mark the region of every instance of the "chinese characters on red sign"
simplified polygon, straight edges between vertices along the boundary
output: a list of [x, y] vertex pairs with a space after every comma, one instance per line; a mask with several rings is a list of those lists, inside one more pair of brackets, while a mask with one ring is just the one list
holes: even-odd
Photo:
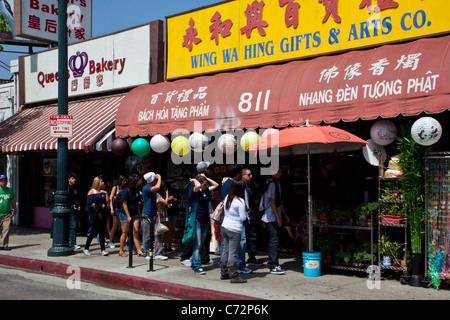
[[[247, 38], [251, 38], [253, 29], [256, 29], [259, 35], [266, 36], [266, 29], [269, 25], [267, 21], [263, 19], [263, 10], [265, 5], [264, 1], [255, 0], [250, 4], [248, 4], [243, 14], [245, 17], [246, 25], [239, 30], [241, 35], [245, 35]], [[211, 34], [210, 39], [215, 41], [216, 46], [219, 44], [219, 35], [223, 38], [231, 35], [231, 29], [233, 22], [230, 18], [224, 21], [220, 12], [216, 11], [210, 20], [211, 24], [209, 30]], [[292, 27], [295, 29], [299, 26], [299, 18], [300, 4], [294, 0], [278, 0], [278, 4], [280, 8], [284, 8], [285, 12], [285, 16], [284, 23], [287, 28]], [[341, 23], [342, 20], [339, 14], [339, 0], [317, 0], [317, 4], [323, 4], [325, 12], [322, 23], [326, 23], [331, 16], [336, 23]], [[397, 8], [399, 5], [398, 1], [390, 0], [377, 0], [377, 6], [372, 6], [373, 0], [360, 0], [359, 9], [366, 8], [368, 13], [379, 12], [386, 9]], [[194, 19], [190, 17], [189, 24], [189, 28], [186, 29], [186, 33], [183, 37], [183, 41], [182, 46], [192, 51], [194, 45], [199, 44], [202, 40], [196, 27]]]

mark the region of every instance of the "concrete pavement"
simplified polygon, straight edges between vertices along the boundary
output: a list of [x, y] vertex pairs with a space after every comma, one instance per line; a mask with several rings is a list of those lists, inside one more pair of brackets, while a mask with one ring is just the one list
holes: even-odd
[[[250, 300], [257, 299], [282, 300], [450, 300], [450, 289], [435, 290], [431, 288], [419, 288], [401, 284], [398, 280], [381, 280], [378, 289], [373, 282], [370, 290], [364, 273], [356, 274], [348, 273], [344, 274], [323, 272], [320, 277], [304, 277], [301, 266], [301, 257], [292, 255], [280, 254], [280, 263], [287, 273], [283, 275], [274, 275], [269, 273], [266, 267], [251, 267], [254, 273], [242, 276], [249, 281], [245, 284], [232, 284], [228, 281], [220, 280], [219, 265], [205, 266], [206, 275], [195, 275], [193, 270], [180, 264], [180, 249], [176, 250], [166, 261], [154, 260], [154, 272], [149, 272], [149, 262], [141, 257], [133, 256], [133, 268], [128, 268], [128, 258], [118, 256], [118, 246], [113, 249], [107, 249], [109, 256], [101, 256], [99, 244], [94, 240], [91, 246], [92, 256], [85, 256], [81, 249], [76, 250], [74, 255], [66, 257], [48, 257], [47, 252], [52, 243], [47, 230], [32, 229], [12, 226], [10, 240], [11, 251], [0, 251], [0, 264], [69, 278], [80, 275], [81, 281], [90, 281], [133, 290], [138, 290], [175, 299], [200, 300]], [[76, 242], [83, 247], [86, 237], [78, 237]], [[267, 261], [267, 255], [263, 253], [257, 257], [264, 262]], [[218, 261], [219, 257], [212, 254], [213, 260]]]

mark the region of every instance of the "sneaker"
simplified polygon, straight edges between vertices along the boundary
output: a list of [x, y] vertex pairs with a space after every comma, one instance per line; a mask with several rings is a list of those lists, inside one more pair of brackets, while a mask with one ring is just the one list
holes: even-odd
[[190, 267], [191, 265], [191, 261], [188, 259], [184, 259], [186, 260], [183, 260], [182, 259], [181, 264], [187, 267]]
[[87, 249], [83, 249], [83, 251], [86, 256], [90, 256], [91, 254], [89, 250]]
[[218, 263], [211, 259], [207, 262], [205, 263], [201, 263], [204, 265], [214, 265], [218, 264]]
[[115, 246], [111, 241], [109, 244], [108, 242], [108, 247], [111, 248], [115, 248]]
[[248, 274], [252, 273], [252, 270], [246, 267], [242, 270], [239, 270], [238, 268], [237, 272], [243, 274]]
[[79, 249], [82, 247], [79, 245], [75, 245], [74, 244], [73, 249]]
[[167, 256], [161, 255], [156, 255], [155, 258], [157, 260], [166, 260], [169, 258]]
[[151, 257], [149, 256], [147, 256], [143, 259], [147, 260], [151, 260]]
[[198, 268], [200, 269], [194, 270], [195, 274], [202, 275], [206, 274], [206, 273], [202, 268]]
[[107, 256], [110, 254], [105, 250], [104, 249], [101, 253], [102, 256]]
[[270, 271], [271, 274], [285, 274], [285, 270], [284, 270], [279, 266], [278, 266], [271, 268]]
[[256, 259], [252, 260], [248, 260], [247, 262], [247, 265], [252, 266], [262, 266], [263, 264], [263, 263]]

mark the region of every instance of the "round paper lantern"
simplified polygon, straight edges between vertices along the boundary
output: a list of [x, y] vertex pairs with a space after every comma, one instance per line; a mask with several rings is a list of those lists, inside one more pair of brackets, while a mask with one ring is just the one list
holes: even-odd
[[138, 138], [132, 143], [131, 148], [134, 154], [135, 154], [138, 156], [146, 156], [150, 151], [150, 145], [148, 141], [146, 139], [142, 138]]
[[240, 141], [240, 144], [242, 148], [244, 151], [248, 151], [248, 148], [252, 145], [258, 142], [261, 138], [258, 133], [257, 133], [254, 131], [247, 131], [242, 137]]
[[265, 130], [262, 134], [261, 138], [265, 138], [267, 136], [272, 134], [280, 132], [278, 131], [280, 130], [273, 128], [269, 128]]
[[188, 143], [189, 141], [189, 146], [196, 152], [202, 152], [205, 148], [208, 143], [208, 138], [204, 135], [198, 132], [194, 132], [189, 138]]
[[172, 151], [176, 154], [180, 156], [181, 156], [185, 155], [189, 153], [191, 149], [187, 138], [183, 136], [176, 136], [178, 137], [174, 138], [171, 144]]
[[224, 134], [218, 138], [218, 146], [220, 151], [225, 154], [230, 154], [235, 152], [237, 148], [237, 142], [235, 138], [232, 134]]
[[129, 150], [129, 146], [127, 142], [120, 138], [116, 139], [111, 143], [111, 150], [114, 154], [118, 156], [122, 156], [126, 154]]
[[397, 129], [395, 125], [392, 121], [386, 120], [380, 120], [373, 124], [370, 131], [370, 135], [373, 141], [377, 144], [383, 146], [388, 145], [393, 142], [396, 138], [397, 134]]
[[417, 143], [421, 145], [428, 146], [432, 145], [437, 142], [440, 138], [442, 134], [442, 128], [439, 122], [433, 118], [429, 117], [423, 117], [415, 121], [411, 129], [411, 133], [412, 137]]
[[150, 142], [150, 145], [151, 149], [157, 153], [163, 153], [167, 151], [170, 147], [170, 145], [171, 145], [169, 140], [167, 137], [160, 134], [156, 134], [158, 135], [153, 136]]

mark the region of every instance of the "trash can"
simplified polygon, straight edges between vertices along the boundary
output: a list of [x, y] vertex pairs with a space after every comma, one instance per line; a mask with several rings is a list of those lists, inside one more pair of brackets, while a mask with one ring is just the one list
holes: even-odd
[[303, 252], [302, 256], [303, 258], [303, 265], [304, 275], [307, 277], [319, 277], [321, 274], [321, 252]]

